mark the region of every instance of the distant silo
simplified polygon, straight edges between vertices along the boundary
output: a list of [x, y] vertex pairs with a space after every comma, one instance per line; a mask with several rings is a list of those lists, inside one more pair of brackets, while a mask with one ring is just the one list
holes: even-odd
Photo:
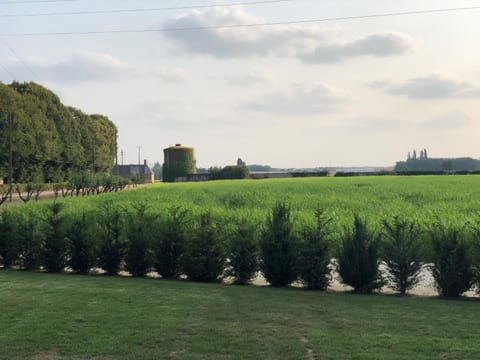
[[180, 177], [189, 175], [196, 174], [196, 162], [194, 152], [194, 148], [182, 146], [181, 144], [175, 144], [177, 145], [164, 149], [163, 179], [164, 182], [174, 182], [176, 177]]

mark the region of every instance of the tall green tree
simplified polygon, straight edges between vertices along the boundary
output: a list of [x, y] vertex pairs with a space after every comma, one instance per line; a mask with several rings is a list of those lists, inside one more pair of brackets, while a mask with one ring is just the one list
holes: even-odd
[[64, 106], [56, 95], [49, 90], [33, 82], [24, 83], [14, 82], [9, 85], [0, 84], [0, 176], [5, 177], [8, 172], [8, 143], [9, 129], [5, 114], [11, 114], [13, 118], [13, 134], [14, 182], [27, 182], [32, 180], [32, 174], [42, 173], [42, 178], [48, 182], [57, 181], [60, 175], [70, 169], [78, 170], [85, 169], [97, 172], [110, 172], [113, 166], [116, 154], [117, 128], [107, 117], [100, 115], [87, 115], [76, 109]]

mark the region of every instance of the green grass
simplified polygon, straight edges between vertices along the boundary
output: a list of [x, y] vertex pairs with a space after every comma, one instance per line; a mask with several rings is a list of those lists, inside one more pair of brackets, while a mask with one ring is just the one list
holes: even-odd
[[[420, 223], [421, 226], [428, 227], [439, 217], [462, 226], [467, 222], [478, 222], [480, 218], [480, 176], [435, 176], [387, 177], [320, 178], [219, 181], [199, 183], [160, 184], [137, 190], [96, 196], [65, 199], [67, 212], [79, 213], [81, 209], [98, 209], [99, 203], [109, 200], [128, 209], [135, 202], [146, 202], [152, 211], [161, 213], [171, 206], [181, 205], [188, 208], [195, 214], [210, 209], [217, 220], [229, 224], [242, 217], [259, 224], [264, 223], [267, 214], [277, 201], [286, 201], [292, 206], [294, 218], [298, 228], [314, 223], [314, 210], [319, 206], [325, 209], [328, 216], [332, 218], [333, 233], [340, 237], [345, 226], [351, 226], [354, 212], [360, 213], [372, 226], [379, 226], [383, 219], [397, 215], [403, 215]], [[33, 208], [43, 205], [41, 203], [26, 205]]]
[[243, 287], [173, 281], [96, 276], [57, 275], [8, 271], [1, 271], [0, 276], [0, 359], [315, 359], [476, 359], [480, 352], [480, 303], [476, 301], [453, 301], [425, 298], [403, 298], [392, 296], [372, 296], [337, 293], [310, 292], [297, 289], [277, 289], [265, 287]]

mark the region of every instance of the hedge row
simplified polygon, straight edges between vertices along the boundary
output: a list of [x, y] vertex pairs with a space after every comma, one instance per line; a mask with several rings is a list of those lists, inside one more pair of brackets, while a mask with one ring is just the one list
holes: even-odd
[[116, 192], [124, 190], [127, 186], [133, 184], [135, 185], [143, 181], [139, 175], [134, 175], [129, 179], [124, 177], [101, 173], [95, 174], [89, 171], [70, 171], [65, 181], [54, 183], [44, 183], [41, 179], [37, 179], [24, 184], [12, 184], [12, 186], [5, 184], [0, 185], [0, 205], [7, 201], [12, 194], [18, 194], [19, 199], [26, 203], [32, 200], [38, 201], [41, 193], [45, 191], [53, 191], [54, 197], [83, 196], [96, 194], [96, 195], [109, 192]]
[[[196, 217], [182, 207], [173, 207], [164, 215], [152, 213], [146, 204], [138, 203], [127, 211], [115, 206], [113, 202], [105, 202], [96, 213], [67, 213], [59, 201], [43, 206], [40, 211], [7, 209], [0, 216], [0, 267], [5, 268], [15, 267], [26, 270], [44, 269], [49, 272], [60, 272], [68, 269], [84, 275], [94, 268], [101, 268], [109, 275], [115, 275], [120, 271], [127, 271], [133, 276], [144, 276], [153, 269], [165, 278], [185, 277], [194, 281], [215, 282], [230, 276], [236, 284], [248, 284], [260, 270], [271, 286], [286, 286], [298, 280], [310, 289], [326, 289], [332, 278], [332, 270], [338, 271], [343, 283], [352, 287], [354, 292], [369, 293], [386, 285], [404, 295], [419, 282], [423, 266], [430, 266], [438, 291], [442, 296], [457, 297], [469, 289], [480, 288], [479, 228], [471, 227], [470, 231], [449, 226], [438, 220], [428, 230], [428, 242], [422, 241], [425, 235], [416, 224], [399, 217], [384, 220], [382, 231], [373, 231], [360, 216], [355, 215], [352, 226], [344, 229], [341, 244], [333, 244], [330, 234], [330, 221], [320, 209], [315, 212], [316, 226], [295, 231], [290, 207], [284, 203], [276, 204], [260, 227], [243, 218], [227, 227], [222, 225], [207, 211]], [[385, 265], [385, 271], [379, 271], [380, 262]], [[331, 258], [337, 258], [333, 270]]]

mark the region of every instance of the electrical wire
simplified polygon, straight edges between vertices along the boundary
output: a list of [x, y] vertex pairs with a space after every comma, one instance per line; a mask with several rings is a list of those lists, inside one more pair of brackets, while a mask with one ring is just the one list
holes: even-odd
[[174, 7], [148, 8], [119, 9], [107, 10], [76, 11], [62, 12], [31, 13], [23, 14], [0, 14], [0, 18], [36, 17], [55, 16], [85, 15], [113, 14], [132, 13], [155, 12], [179, 10], [198, 9], [218, 7], [228, 7], [241, 6], [258, 5], [291, 2], [298, 0], [264, 0], [262, 1], [256, 1], [232, 3], [215, 4]]
[[4, 71], [6, 73], [11, 77], [12, 81], [15, 81], [16, 77], [13, 74], [13, 73], [8, 70], [4, 65], [0, 63], [0, 69], [1, 67]]
[[33, 78], [37, 78], [36, 74], [33, 71], [21, 58], [18, 54], [3, 37], [0, 37], [0, 40], [4, 45], [17, 59], [30, 73], [33, 77]]
[[52, 3], [71, 2], [76, 2], [80, 0], [41, 0], [37, 1], [31, 0], [23, 0], [21, 1], [6, 1], [0, 2], [0, 5], [17, 4], [32, 4], [39, 3], [37, 4], [46, 3]]
[[76, 35], [112, 34], [138, 33], [161, 32], [194, 31], [217, 29], [246, 28], [262, 27], [273, 26], [316, 23], [338, 21], [357, 20], [362, 19], [381, 18], [425, 14], [444, 13], [466, 11], [479, 10], [480, 6], [474, 6], [470, 7], [464, 7], [420, 10], [414, 11], [398, 12], [363, 15], [323, 18], [299, 20], [243, 24], [219, 25], [190, 27], [164, 28], [125, 29], [113, 30], [72, 31], [49, 32], [13, 33], [0, 34], [0, 36], [7, 37], [47, 36]]

